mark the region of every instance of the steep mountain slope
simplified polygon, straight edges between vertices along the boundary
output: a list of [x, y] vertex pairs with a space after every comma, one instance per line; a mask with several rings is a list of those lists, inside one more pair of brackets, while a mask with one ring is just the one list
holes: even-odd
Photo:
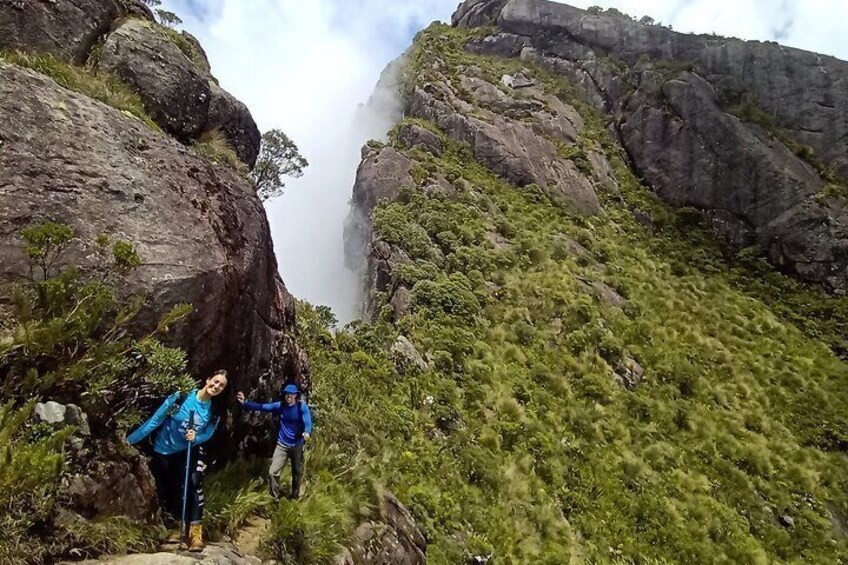
[[[406, 117], [384, 143], [372, 142], [363, 151], [347, 233], [350, 250], [365, 244], [371, 320], [334, 335], [323, 332], [321, 311], [302, 313], [316, 375], [315, 390], [327, 417], [327, 440], [354, 465], [387, 484], [410, 508], [428, 540], [427, 557], [437, 563], [683, 562], [688, 563], [840, 562], [848, 557], [848, 364], [844, 361], [848, 300], [773, 271], [755, 247], [737, 253], [715, 239], [712, 208], [672, 208], [654, 195], [666, 196], [663, 185], [643, 172], [627, 136], [671, 153], [702, 148], [639, 126], [587, 90], [568, 66], [526, 46], [578, 37], [548, 12], [531, 12], [539, 27], [509, 36], [520, 28], [452, 28], [435, 24], [419, 35], [405, 60], [399, 83]], [[668, 82], [690, 81], [682, 96], [695, 114], [714, 114], [745, 138], [727, 137], [753, 167], [772, 167], [750, 177], [767, 176], [780, 194], [796, 187], [807, 211], [845, 210], [843, 197], [807, 198], [810, 185], [794, 183], [791, 174], [820, 175], [789, 152], [775, 135], [722, 112], [691, 89], [700, 80], [689, 71]], [[554, 10], [547, 2], [469, 2], [454, 17], [459, 24], [501, 24], [515, 5]], [[840, 234], [792, 230], [773, 236], [778, 239], [810, 238], [830, 249], [841, 249]], [[668, 119], [679, 110], [641, 100], [643, 111]], [[844, 280], [844, 263], [825, 261], [836, 292]], [[718, 179], [702, 189], [709, 194], [737, 190]], [[735, 173], [735, 162], [715, 152], [710, 159]], [[688, 133], [696, 127], [681, 115], [677, 128]], [[579, 11], [580, 22], [607, 21]], [[673, 204], [704, 204], [670, 197]], [[651, 183], [642, 184], [630, 165]], [[591, 63], [622, 65], [599, 58]]]
[[571, 79], [597, 108], [610, 114], [612, 126], [637, 173], [669, 203], [696, 206], [709, 216], [714, 229], [739, 247], [758, 244], [775, 265], [845, 293], [848, 263], [845, 198], [848, 193], [848, 62], [771, 43], [747, 42], [714, 36], [689, 36], [659, 26], [639, 24], [618, 12], [592, 13], [544, 0], [477, 0], [464, 2], [453, 18], [458, 26], [497, 25], [499, 29], [468, 46], [474, 52], [520, 57]]

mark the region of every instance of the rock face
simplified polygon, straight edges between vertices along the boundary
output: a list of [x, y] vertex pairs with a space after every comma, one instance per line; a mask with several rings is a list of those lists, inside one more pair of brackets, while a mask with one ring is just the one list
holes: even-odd
[[354, 533], [353, 539], [348, 549], [338, 556], [335, 561], [336, 565], [422, 565], [426, 563], [426, 541], [417, 526], [409, 510], [398, 501], [392, 494], [386, 492], [381, 495], [379, 521], [370, 521], [361, 523]]
[[600, 213], [600, 204], [592, 186], [571, 160], [561, 157], [557, 143], [574, 144], [582, 123], [576, 111], [567, 109], [562, 102], [538, 89], [525, 88], [510, 95], [475, 74], [474, 69], [461, 69], [460, 83], [464, 92], [470, 93], [467, 100], [447, 81], [439, 81], [414, 90], [409, 106], [410, 114], [434, 123], [455, 139], [470, 144], [476, 159], [510, 182], [520, 187], [534, 184], [578, 214], [592, 215]]
[[212, 75], [206, 55], [196, 38], [189, 34], [166, 30], [154, 22], [151, 12], [141, 0], [0, 0], [0, 49], [13, 49], [48, 53], [76, 64], [93, 63], [98, 69], [114, 73], [139, 93], [149, 114], [160, 127], [186, 144], [195, 140], [205, 131], [219, 129], [226, 135], [240, 160], [252, 168], [255, 163], [260, 146], [260, 133], [247, 107], [220, 87]]
[[139, 0], [69, 0], [53, 1], [31, 0], [0, 0], [0, 49], [15, 49], [45, 52], [78, 64], [85, 63], [92, 47], [110, 28], [113, 22], [129, 15], [145, 18], [152, 21], [153, 17], [148, 8]]
[[[61, 88], [45, 76], [0, 62], [0, 203], [0, 276], [9, 277], [26, 270], [18, 239], [20, 228], [45, 218], [70, 224], [85, 242], [102, 233], [115, 234], [134, 243], [144, 262], [133, 279], [134, 290], [146, 294], [149, 308], [139, 322], [149, 329], [162, 313], [181, 301], [194, 304], [195, 314], [175, 332], [174, 341], [188, 351], [193, 370], [202, 375], [222, 366], [232, 372], [230, 388], [249, 388], [261, 374], [298, 365], [296, 346], [287, 339], [286, 330], [294, 326], [294, 303], [279, 277], [266, 217], [250, 183], [238, 174], [198, 157], [179, 143], [108, 106]], [[86, 257], [74, 257], [84, 265]]]
[[211, 95], [208, 78], [194, 64], [168, 37], [150, 23], [136, 19], [130, 19], [107, 37], [99, 57], [97, 66], [118, 76], [140, 94], [147, 110], [153, 120], [169, 133], [184, 141], [196, 138], [204, 128], [209, 110]]
[[[833, 195], [845, 191], [848, 169], [848, 62], [775, 44], [676, 33], [662, 26], [642, 25], [618, 13], [591, 13], [547, 0], [468, 0], [460, 6], [453, 18], [454, 25], [468, 27], [495, 25], [498, 33], [470, 43], [467, 48], [476, 53], [523, 58], [569, 78], [598, 109], [612, 114], [614, 128], [637, 173], [669, 202], [699, 208], [709, 217], [716, 231], [737, 247], [759, 245], [773, 263], [839, 293], [848, 291], [848, 216], [844, 199]], [[438, 118], [438, 105], [429, 101], [430, 118]], [[449, 126], [443, 117], [440, 125]]]
[[181, 35], [192, 47], [189, 53], [184, 52], [161, 27], [141, 19], [129, 19], [106, 37], [97, 61], [98, 68], [115, 74], [137, 91], [154, 121], [169, 133], [184, 142], [196, 139], [205, 131], [220, 129], [230, 141], [239, 159], [251, 167], [255, 164], [261, 141], [260, 134], [251, 114], [245, 105], [219, 86], [210, 73], [209, 63], [197, 40], [188, 34]]
[[[451, 197], [464, 188], [461, 179], [450, 180], [440, 173], [429, 173], [415, 153], [421, 151], [441, 156], [448, 140], [468, 147], [479, 162], [509, 182], [532, 193], [539, 191], [570, 212], [582, 216], [602, 214], [598, 194], [618, 190], [609, 174], [610, 166], [602, 154], [590, 151], [582, 163], [569, 156], [580, 152], [580, 135], [585, 126], [577, 110], [547, 92], [532, 79], [530, 71], [497, 78], [514, 85], [500, 87], [476, 67], [459, 67], [454, 81], [447, 68], [413, 84], [403, 112], [407, 117], [426, 121], [437, 127], [431, 129], [414, 123], [402, 123], [397, 132], [397, 146], [365, 145], [353, 189], [352, 208], [345, 230], [346, 256], [349, 268], [364, 270], [368, 298], [376, 291], [386, 293], [396, 319], [409, 311], [412, 290], [397, 280], [396, 269], [410, 260], [404, 252], [371, 232], [371, 213], [380, 200], [395, 200], [405, 188]], [[366, 313], [373, 318], [379, 313], [366, 297]], [[378, 85], [378, 91], [390, 90], [385, 76]]]
[[210, 81], [209, 86], [211, 97], [205, 128], [210, 129], [218, 128], [231, 140], [234, 150], [241, 161], [252, 167], [255, 163], [260, 150], [261, 136], [249, 110], [243, 103], [226, 91]]

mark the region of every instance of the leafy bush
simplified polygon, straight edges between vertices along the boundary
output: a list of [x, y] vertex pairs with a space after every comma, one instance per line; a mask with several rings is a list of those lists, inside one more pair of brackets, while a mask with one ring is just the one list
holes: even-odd
[[187, 375], [185, 354], [179, 350], [163, 346], [155, 337], [192, 311], [189, 305], [178, 305], [164, 317], [154, 332], [138, 337], [130, 337], [129, 327], [144, 302], [141, 297], [130, 297], [123, 305], [114, 290], [122, 279], [140, 265], [140, 260], [132, 245], [123, 241], [111, 241], [105, 236], [98, 237], [86, 251], [99, 262], [86, 270], [66, 263], [66, 255], [83, 244], [73, 238], [73, 231], [65, 225], [49, 222], [23, 230], [24, 251], [30, 262], [29, 280], [10, 286], [12, 316], [0, 340], [0, 381], [8, 398], [21, 400], [46, 395], [57, 401], [78, 403], [88, 414], [97, 429], [126, 426], [138, 420], [138, 407], [177, 388], [190, 388], [193, 382]]
[[138, 119], [158, 132], [159, 128], [146, 112], [139, 95], [113, 75], [87, 67], [78, 67], [60, 60], [46, 53], [26, 53], [18, 51], [0, 51], [1, 60], [45, 74], [61, 86], [98, 100]]
[[55, 506], [54, 498], [65, 463], [61, 448], [73, 430], [67, 429], [38, 438], [32, 436], [24, 425], [32, 412], [35, 401], [18, 408], [11, 403], [0, 404], [0, 445], [4, 446], [0, 466], [0, 525], [3, 529], [3, 535], [0, 539], [0, 563], [9, 564], [40, 560], [45, 552], [43, 545], [30, 533], [50, 522], [50, 516]]
[[[0, 407], [0, 443], [4, 451], [0, 465], [0, 522], [6, 534], [0, 542], [0, 563], [42, 563], [73, 552], [77, 556], [151, 549], [157, 536], [153, 528], [114, 516], [86, 520], [63, 508], [65, 473], [77, 472], [66, 458], [63, 447], [73, 429], [54, 431], [48, 426], [27, 423], [36, 399], [44, 398], [78, 405], [87, 413], [95, 437], [112, 437], [116, 430], [138, 422], [140, 408], [177, 388], [189, 389], [194, 383], [185, 373], [185, 353], [157, 342], [156, 335], [166, 331], [192, 310], [188, 305], [179, 305], [161, 319], [156, 329], [148, 335], [131, 336], [130, 325], [142, 304], [141, 297], [120, 297], [123, 279], [142, 263], [131, 243], [100, 236], [88, 245], [76, 239], [70, 226], [48, 222], [22, 230], [23, 252], [30, 262], [29, 277], [7, 287], [1, 302], [10, 306], [9, 317], [0, 322], [0, 385], [8, 402]], [[69, 263], [69, 257], [84, 255], [92, 262], [86, 269]]]

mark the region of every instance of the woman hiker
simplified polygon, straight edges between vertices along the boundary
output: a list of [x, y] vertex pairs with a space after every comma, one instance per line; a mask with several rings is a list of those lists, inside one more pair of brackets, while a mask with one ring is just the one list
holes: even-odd
[[[178, 391], [170, 395], [157, 410], [153, 416], [126, 438], [127, 443], [134, 446], [155, 431], [152, 444], [153, 453], [151, 469], [155, 477], [160, 503], [164, 510], [166, 525], [171, 526], [181, 520], [184, 506], [189, 524], [189, 551], [200, 551], [204, 548], [202, 525], [204, 498], [202, 488], [202, 478], [206, 466], [202, 444], [212, 436], [217, 424], [217, 418], [213, 419], [211, 400], [222, 392], [227, 384], [227, 371], [219, 370], [206, 380], [204, 386], [187, 394]], [[169, 536], [168, 541], [175, 542], [180, 541], [182, 531], [178, 529]], [[187, 469], [190, 469], [187, 489], [185, 483]], [[187, 493], [185, 502], [182, 496]], [[193, 421], [188, 421], [193, 414]], [[186, 452], [190, 449], [190, 457]]]
[[287, 384], [283, 390], [284, 402], [262, 403], [257, 403], [246, 401], [243, 392], [237, 392], [237, 399], [246, 410], [250, 410], [275, 413], [279, 416], [279, 428], [277, 443], [269, 470], [271, 496], [277, 502], [280, 497], [279, 476], [283, 469], [287, 460], [291, 460], [292, 474], [292, 482], [290, 498], [296, 500], [299, 496], [300, 483], [303, 469], [303, 449], [304, 441], [308, 441], [311, 435], [312, 427], [311, 415], [307, 404], [299, 399], [300, 389], [294, 384]]

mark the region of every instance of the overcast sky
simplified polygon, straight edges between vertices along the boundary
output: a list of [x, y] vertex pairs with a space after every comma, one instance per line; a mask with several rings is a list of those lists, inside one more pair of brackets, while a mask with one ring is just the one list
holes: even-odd
[[[313, 303], [330, 305], [344, 321], [353, 318], [357, 286], [355, 276], [343, 267], [342, 230], [362, 142], [381, 134], [386, 124], [372, 123], [351, 131], [350, 125], [358, 104], [367, 101], [381, 70], [410, 44], [414, 34], [434, 20], [449, 21], [457, 0], [164, 0], [163, 5], [184, 19], [183, 28], [197, 35], [207, 52], [213, 72], [223, 86], [247, 104], [262, 131], [281, 127], [298, 145], [311, 165], [303, 178], [289, 181], [285, 196], [266, 204], [281, 274], [292, 293]], [[848, 59], [848, 0], [618, 0], [575, 0], [569, 4], [584, 8], [593, 5], [616, 8], [635, 17], [647, 15], [679, 31], [705, 33], [710, 32], [747, 39], [771, 40]]]

